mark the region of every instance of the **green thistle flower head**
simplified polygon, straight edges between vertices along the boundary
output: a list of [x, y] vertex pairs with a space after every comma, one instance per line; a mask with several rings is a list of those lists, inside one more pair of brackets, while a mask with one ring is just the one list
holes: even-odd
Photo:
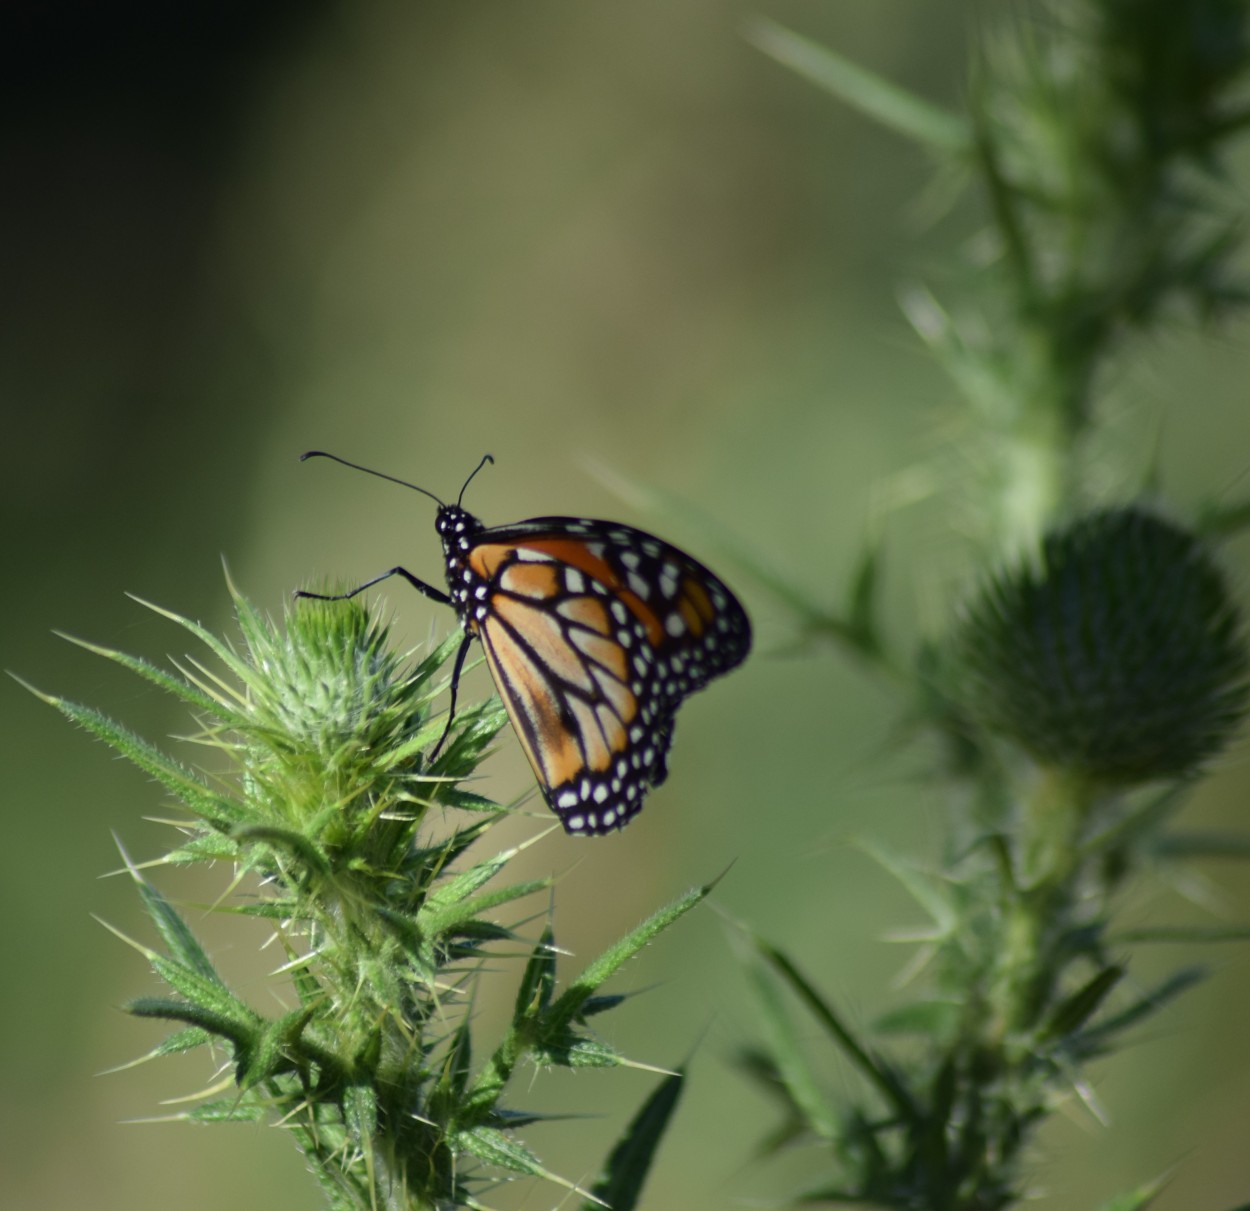
[[1009, 737], [1043, 764], [1111, 784], [1127, 785], [1185, 774], [1221, 748], [1243, 716], [1247, 702], [1247, 653], [1239, 616], [1220, 571], [1198, 537], [1138, 507], [1097, 511], [1046, 537], [1038, 564], [1001, 573], [979, 594], [960, 632], [957, 645], [962, 697], [969, 712], [989, 730]]

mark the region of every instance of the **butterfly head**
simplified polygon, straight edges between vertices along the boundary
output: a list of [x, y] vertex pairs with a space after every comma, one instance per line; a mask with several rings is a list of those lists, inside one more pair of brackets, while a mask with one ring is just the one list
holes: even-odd
[[449, 559], [457, 555], [466, 555], [474, 543], [475, 537], [486, 528], [480, 520], [458, 504], [454, 505], [440, 505], [436, 518], [436, 528], [442, 540], [445, 553]]

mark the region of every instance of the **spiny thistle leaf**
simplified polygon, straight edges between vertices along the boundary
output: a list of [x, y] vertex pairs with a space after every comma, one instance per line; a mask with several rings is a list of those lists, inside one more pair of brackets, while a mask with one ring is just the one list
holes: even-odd
[[1105, 1019], [1095, 1026], [1086, 1029], [1082, 1035], [1083, 1045], [1094, 1044], [1100, 1046], [1111, 1041], [1114, 1037], [1156, 1013], [1187, 990], [1206, 979], [1208, 974], [1205, 968], [1193, 966], [1178, 971], [1166, 978], [1156, 987], [1134, 1001], [1128, 1007]]
[[578, 1016], [588, 998], [625, 963], [709, 894], [713, 885], [709, 884], [690, 890], [673, 902], [653, 914], [588, 965], [551, 1007], [548, 1012], [552, 1023], [566, 1023]]
[[31, 691], [59, 710], [69, 719], [94, 735], [162, 784], [190, 810], [207, 822], [225, 828], [243, 818], [243, 809], [235, 800], [213, 791], [202, 776], [176, 761], [136, 734], [96, 710], [36, 691]]
[[1116, 1196], [1102, 1206], [1098, 1211], [1144, 1211], [1165, 1188], [1170, 1180], [1167, 1175], [1143, 1184], [1133, 1191]]
[[[614, 1211], [633, 1211], [639, 1204], [642, 1188], [661, 1140], [675, 1111], [684, 1086], [685, 1072], [684, 1068], [664, 1078], [643, 1104], [608, 1158], [602, 1175], [592, 1188], [591, 1193]], [[591, 1211], [592, 1204], [585, 1203], [582, 1211]]]
[[202, 978], [225, 986], [204, 950], [181, 916], [155, 887], [142, 877], [127, 859], [127, 865], [145, 908], [166, 945], [183, 966]]
[[556, 981], [556, 965], [557, 953], [552, 929], [548, 924], [533, 949], [517, 992], [515, 1013], [518, 1019], [545, 1012], [551, 1003]]
[[826, 1095], [820, 1088], [799, 1042], [799, 1036], [782, 1000], [780, 983], [765, 963], [756, 961], [747, 968], [760, 1008], [759, 1019], [768, 1040], [768, 1054], [775, 1068], [775, 1075], [784, 1088], [792, 1105], [802, 1117], [806, 1129], [821, 1139], [833, 1139], [836, 1134], [836, 1119]]
[[1120, 966], [1111, 966], [1098, 973], [1057, 1007], [1043, 1029], [1043, 1038], [1061, 1039], [1074, 1033], [1085, 1025], [1124, 976], [1126, 970]]
[[888, 127], [924, 145], [946, 154], [966, 154], [972, 142], [966, 123], [956, 115], [946, 111], [836, 53], [801, 36], [770, 20], [757, 18], [745, 26], [745, 36], [760, 49], [782, 64]]
[[263, 1123], [270, 1113], [264, 1105], [232, 1099], [222, 1099], [203, 1103], [179, 1116], [189, 1122], [200, 1123]]

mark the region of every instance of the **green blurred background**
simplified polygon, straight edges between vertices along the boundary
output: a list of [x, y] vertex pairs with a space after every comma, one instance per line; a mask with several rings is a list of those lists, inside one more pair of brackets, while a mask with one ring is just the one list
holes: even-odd
[[[292, 588], [324, 575], [360, 580], [400, 561], [431, 580], [441, 573], [429, 501], [329, 465], [298, 465], [297, 452], [318, 445], [452, 495], [486, 449], [497, 457], [466, 502], [490, 524], [548, 512], [609, 516], [658, 529], [707, 559], [744, 591], [759, 641], [749, 665], [684, 708], [670, 780], [626, 833], [593, 843], [551, 836], [530, 853], [534, 870], [561, 870], [555, 921], [572, 969], [676, 892], [732, 867], [714, 895], [721, 908], [785, 944], [858, 1021], [890, 1006], [908, 950], [882, 940], [921, 915], [852, 842], [863, 834], [924, 854], [937, 848], [943, 805], [923, 784], [924, 755], [890, 751], [897, 703], [833, 651], [794, 652], [789, 619], [722, 552], [732, 537], [828, 600], [841, 593], [866, 528], [887, 520], [891, 617], [904, 636], [938, 625], [968, 556], [942, 496], [903, 509], [933, 454], [958, 449], [947, 384], [897, 314], [896, 288], [947, 258], [960, 230], [918, 221], [931, 172], [922, 157], [767, 61], [739, 36], [748, 7], [719, 0], [363, 2], [4, 8], [1, 391], [10, 435], [2, 483], [6, 556], [2, 663], [43, 688], [103, 707], [154, 738], [189, 728], [155, 693], [51, 635], [52, 627], [155, 658], [188, 650], [181, 632], [124, 597], [129, 591], [219, 627], [229, 620], [220, 559], [253, 601], [280, 612]], [[150, 939], [133, 890], [117, 877], [113, 832], [140, 861], [167, 842], [158, 790], [10, 682], [1, 699], [9, 781], [0, 885], [0, 1204], [7, 1208], [311, 1208], [319, 1196], [276, 1130], [129, 1124], [213, 1079], [199, 1059], [98, 1076], [149, 1048], [161, 1032], [116, 1010], [155, 985], [143, 962], [90, 917]], [[1176, 1164], [1161, 1210], [1226, 1207], [1250, 1198], [1246, 947], [1211, 951], [1212, 979], [1095, 1076], [1109, 1127], [1077, 1107], [1048, 1127], [1036, 1177], [1048, 1208], [1086, 1207]], [[805, 1151], [756, 1167], [745, 1158], [774, 1118], [725, 1061], [753, 1032], [751, 1009], [718, 914], [700, 910], [630, 968], [615, 988], [646, 990], [605, 1026], [611, 1040], [637, 1059], [667, 1067], [694, 1056], [689, 1090], [649, 1188], [649, 1208], [715, 1207], [778, 1198], [821, 1164]], [[1168, 490], [1181, 506], [1244, 488], [1250, 453], [1246, 327], [1240, 320], [1214, 336], [1181, 333], [1137, 351], [1123, 369], [1124, 439], [1146, 450], [1158, 438]], [[777, 0], [762, 11], [941, 101], [957, 104], [974, 6], [921, 0]], [[585, 1179], [655, 1078], [626, 1071], [520, 1081], [513, 1103], [585, 1112], [586, 1119], [531, 1130], [526, 1138], [557, 1172]], [[1228, 755], [1188, 809], [1188, 823], [1241, 827], [1248, 784], [1244, 746]], [[271, 1005], [251, 939], [190, 909], [224, 968], [261, 1009]], [[447, 633], [452, 617], [400, 588], [383, 594], [406, 641]], [[1230, 867], [1194, 889], [1231, 921], [1250, 918], [1244, 872]], [[482, 789], [503, 800], [523, 792], [531, 777], [509, 739]], [[1136, 899], [1139, 919], [1173, 921], [1188, 911], [1171, 891], [1148, 887]], [[226, 872], [164, 880], [190, 906], [209, 901], [226, 882]], [[617, 480], [662, 489], [691, 507], [656, 514]], [[560, 1193], [530, 1186], [498, 1194], [500, 1206], [552, 1207]], [[1189, 957], [1157, 952], [1134, 961], [1142, 981]], [[1248, 596], [1246, 545], [1229, 551], [1239, 591]]]

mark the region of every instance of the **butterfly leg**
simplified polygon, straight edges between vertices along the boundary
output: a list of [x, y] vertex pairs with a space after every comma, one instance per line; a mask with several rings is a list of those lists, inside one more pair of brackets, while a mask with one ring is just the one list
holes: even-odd
[[668, 719], [657, 723], [653, 740], [656, 751], [656, 756], [652, 766], [649, 781], [651, 787], [659, 787], [668, 777], [667, 756], [672, 744], [674, 721], [671, 715]]
[[435, 761], [449, 735], [454, 718], [459, 682], [465, 660], [473, 637], [466, 634], [458, 650], [454, 661], [450, 685], [450, 700], [447, 720], [443, 733], [434, 748], [429, 753], [426, 759], [427, 763]]
[[295, 590], [293, 597], [329, 601], [346, 600], [354, 597], [369, 588], [393, 576], [400, 576], [419, 592], [440, 604], [451, 605], [451, 600], [447, 594], [423, 581], [401, 566], [397, 566], [345, 593], [333, 595], [320, 594], [304, 590]]

